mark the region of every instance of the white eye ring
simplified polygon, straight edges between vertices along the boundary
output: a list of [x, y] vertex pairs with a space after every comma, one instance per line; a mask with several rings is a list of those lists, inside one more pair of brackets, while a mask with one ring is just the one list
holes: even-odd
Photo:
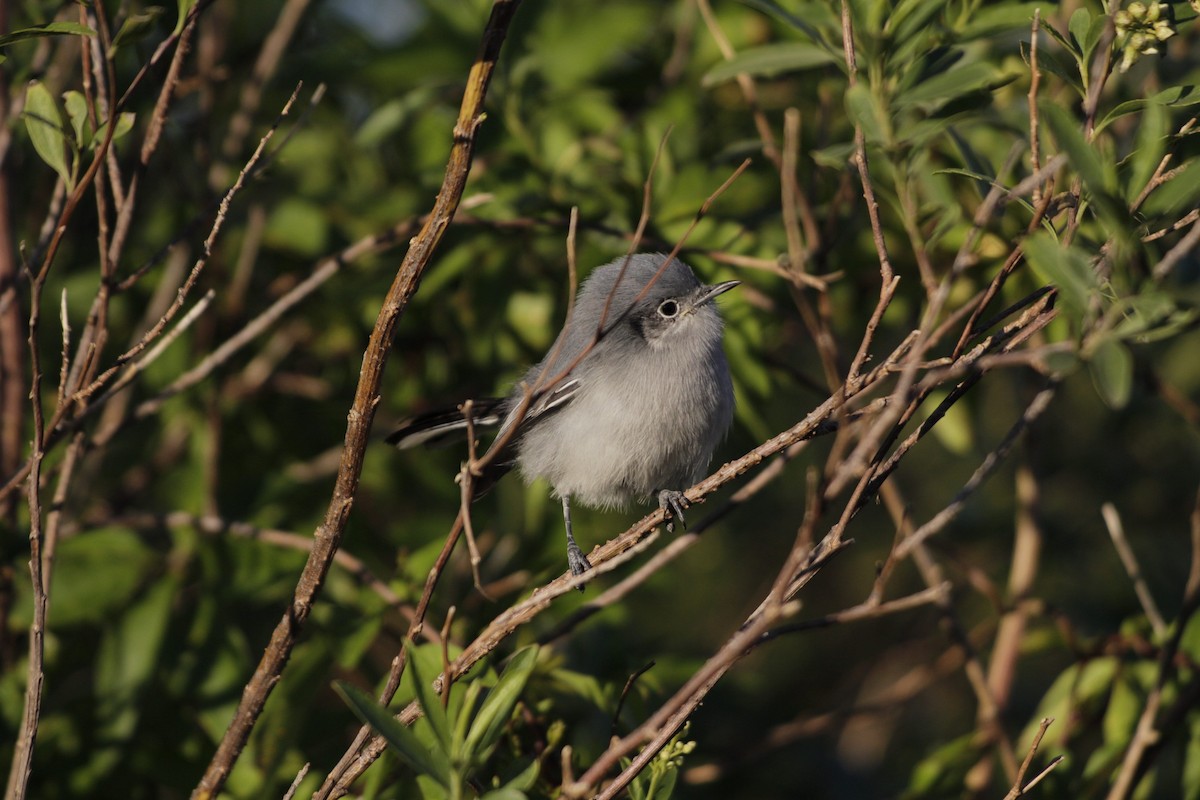
[[662, 302], [658, 307], [658, 312], [663, 318], [668, 319], [674, 318], [678, 314], [679, 306], [675, 300], [668, 299]]

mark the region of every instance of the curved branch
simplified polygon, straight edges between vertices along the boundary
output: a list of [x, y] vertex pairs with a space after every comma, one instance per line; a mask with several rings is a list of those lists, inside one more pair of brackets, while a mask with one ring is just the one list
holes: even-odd
[[237, 710], [212, 759], [191, 797], [214, 798], [220, 791], [259, 718], [272, 689], [277, 684], [330, 569], [344, 533], [357, 490], [374, 413], [379, 402], [383, 371], [400, 317], [419, 286], [420, 280], [457, 209], [471, 166], [476, 130], [482, 121], [484, 97], [502, 45], [519, 0], [496, 0], [482, 39], [480, 51], [471, 70], [453, 134], [453, 142], [442, 186], [429, 217], [413, 241], [383, 302], [365, 352], [353, 403], [350, 409], [339, 470], [325, 518], [315, 532], [312, 550], [296, 585], [294, 597], [278, 623], [256, 669], [244, 689]]

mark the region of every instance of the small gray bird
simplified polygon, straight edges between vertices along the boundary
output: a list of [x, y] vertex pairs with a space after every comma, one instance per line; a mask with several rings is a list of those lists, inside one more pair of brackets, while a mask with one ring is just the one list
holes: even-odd
[[[703, 286], [686, 264], [659, 254], [637, 254], [597, 267], [580, 289], [573, 312], [546, 357], [528, 371], [505, 398], [475, 400], [471, 420], [476, 427], [501, 425], [495, 441], [503, 448], [476, 484], [478, 496], [515, 465], [527, 483], [544, 477], [562, 502], [566, 530], [569, 568], [576, 576], [592, 567], [573, 538], [570, 508], [573, 499], [589, 507], [614, 508], [656, 497], [660, 506], [682, 523], [687, 503], [682, 491], [703, 477], [712, 454], [733, 420], [734, 396], [728, 364], [721, 346], [723, 322], [712, 300], [739, 284], [738, 280]], [[431, 412], [407, 421], [386, 440], [402, 449], [431, 442], [467, 429], [462, 410]]]

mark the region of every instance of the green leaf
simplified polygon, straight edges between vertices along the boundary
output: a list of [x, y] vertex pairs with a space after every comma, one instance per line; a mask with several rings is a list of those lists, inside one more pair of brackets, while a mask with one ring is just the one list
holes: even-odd
[[[113, 136], [113, 141], [118, 141], [132, 129], [136, 115], [132, 112], [123, 112], [118, 117], [117, 124]], [[91, 142], [93, 149], [103, 142], [107, 134], [107, 122], [103, 122], [100, 126]]]
[[513, 655], [495, 686], [488, 695], [471, 727], [464, 749], [464, 755], [469, 759], [483, 761], [498, 740], [509, 720], [521, 693], [536, 663], [538, 647], [530, 646], [520, 650]]
[[[957, 455], [965, 455], [971, 452], [975, 445], [974, 419], [965, 403], [961, 401], [949, 407], [933, 428], [934, 435], [948, 451]], [[936, 392], [930, 395], [930, 401], [927, 407], [930, 413], [947, 397], [947, 392]]]
[[1043, 361], [1050, 372], [1060, 376], [1070, 375], [1077, 370], [1080, 364], [1078, 355], [1073, 351], [1068, 352], [1052, 351], [1045, 356]]
[[108, 57], [113, 58], [119, 48], [135, 43], [146, 37], [152, 30], [156, 21], [164, 12], [166, 8], [159, 6], [151, 6], [139, 13], [131, 14], [122, 24], [113, 40]]
[[88, 107], [86, 99], [82, 93], [76, 90], [68, 90], [63, 96], [66, 111], [74, 133], [77, 146], [82, 147], [87, 144], [86, 134], [88, 123]]
[[1169, 116], [1164, 105], [1150, 102], [1141, 116], [1137, 130], [1136, 148], [1130, 157], [1130, 174], [1127, 183], [1128, 189], [1126, 199], [1130, 204], [1146, 186], [1166, 151], [1169, 142], [1168, 133]]
[[45, 24], [17, 30], [0, 36], [0, 47], [4, 47], [21, 40], [56, 35], [95, 35], [95, 31], [89, 27], [75, 22], [52, 22]]
[[1192, 160], [1178, 167], [1172, 178], [1154, 190], [1142, 209], [1148, 214], [1174, 214], [1193, 208], [1200, 199], [1200, 182], [1197, 178], [1196, 160]]
[[[833, 52], [827, 45], [821, 35], [819, 28], [812, 22], [823, 23], [828, 27], [835, 22], [835, 17], [830, 12], [827, 3], [806, 3], [801, 7], [802, 14], [787, 10], [774, 0], [741, 0], [746, 6], [760, 10], [804, 33], [815, 43]], [[796, 4], [789, 3], [793, 8]]]
[[[152, 572], [158, 559], [141, 538], [129, 530], [115, 528], [95, 530], [66, 539], [60, 544], [52, 583], [54, 627], [66, 627], [114, 618]], [[107, 568], [114, 563], [122, 564], [119, 570]]]
[[999, 77], [991, 64], [976, 62], [960, 66], [956, 65], [949, 69], [926, 80], [896, 98], [896, 104], [900, 107], [909, 107], [919, 105], [939, 105], [955, 98], [990, 86]]
[[67, 138], [64, 133], [62, 118], [58, 105], [44, 84], [39, 81], [32, 81], [27, 88], [25, 109], [23, 113], [27, 130], [36, 151], [42, 159], [60, 175], [69, 188], [73, 187], [73, 179], [67, 158]]
[[739, 52], [733, 59], [719, 63], [704, 75], [701, 82], [702, 86], [707, 87], [732, 79], [743, 73], [756, 77], [769, 77], [824, 66], [836, 61], [828, 51], [814, 45], [802, 42], [786, 42], [759, 46]]
[[930, 18], [945, 11], [946, 7], [943, 3], [929, 0], [902, 0], [892, 10], [884, 26], [884, 32], [896, 42], [907, 42], [919, 36], [930, 28]]
[[868, 142], [884, 145], [891, 143], [891, 132], [887, 116], [880, 107], [878, 100], [868, 86], [860, 82], [845, 93], [846, 108], [852, 120], [861, 127]]
[[1060, 149], [1066, 153], [1073, 167], [1077, 170], [1088, 189], [1094, 193], [1109, 192], [1115, 188], [1115, 172], [1102, 162], [1096, 148], [1085, 140], [1081, 130], [1081, 124], [1061, 105], [1046, 101], [1038, 104], [1041, 117], [1054, 136]]
[[1085, 253], [1074, 247], [1063, 247], [1047, 232], [1039, 231], [1028, 238], [1023, 245], [1023, 249], [1034, 271], [1041, 280], [1056, 286], [1065, 309], [1076, 321], [1081, 321], [1094, 292], [1098, 290], [1098, 281]]
[[1089, 363], [1090, 371], [1095, 386], [1102, 399], [1113, 409], [1120, 409], [1127, 405], [1131, 394], [1133, 375], [1133, 358], [1127, 347], [1114, 337], [1106, 337], [1094, 349]]
[[1132, 736], [1145, 701], [1134, 688], [1126, 677], [1122, 676], [1114, 682], [1102, 723], [1101, 729], [1106, 744], [1126, 746]]
[[1100, 41], [1105, 28], [1108, 23], [1106, 15], [1101, 14], [1091, 19], [1090, 25], [1084, 35], [1084, 39], [1082, 43], [1085, 51], [1085, 60], [1091, 61], [1092, 55]]
[[484, 794], [481, 800], [527, 800], [527, 795], [523, 792], [514, 788], [503, 787]]
[[976, 736], [964, 735], [942, 745], [919, 761], [912, 771], [907, 789], [903, 796], [907, 798], [938, 796], [953, 796], [956, 789], [960, 788], [967, 771], [978, 758], [979, 748]]
[[177, 35], [181, 33], [186, 22], [188, 15], [195, 6], [198, 0], [177, 0], [177, 22], [172, 35]]
[[173, 576], [167, 576], [155, 583], [104, 630], [95, 655], [95, 695], [97, 704], [93, 711], [97, 723], [93, 731], [104, 752], [94, 754], [93, 767], [100, 773], [117, 766], [120, 758], [119, 744], [135, 738], [147, 695], [159, 669], [163, 650], [172, 617], [173, 603], [179, 593], [179, 584]]
[[[453, 752], [463, 754], [462, 746], [466, 739], [470, 723], [473, 718], [479, 697], [484, 688], [482, 680], [475, 679], [469, 682], [457, 710], [457, 714], [454, 721], [454, 728], [452, 736]], [[465, 758], [469, 761], [469, 754], [465, 754]]]
[[1054, 26], [1044, 19], [1040, 30], [1046, 33], [1057, 42], [1065, 49], [1073, 55], [1078, 62], [1081, 57], [1081, 53], [1074, 41], [1063, 36]]
[[1068, 67], [1053, 53], [1039, 51], [1038, 60], [1038, 69], [1054, 75], [1073, 88], [1082, 98], [1085, 93], [1083, 84], [1077, 71]]
[[1191, 714], [1187, 723], [1189, 730], [1188, 734], [1181, 778], [1182, 782], [1182, 800], [1200, 800], [1200, 715]]
[[334, 688], [360, 720], [379, 733], [407, 764], [419, 774], [429, 777], [445, 788], [450, 784], [450, 767], [442, 754], [428, 749], [419, 741], [414, 732], [394, 717], [389, 710], [383, 707], [368, 693], [343, 681], [335, 681]]
[[1043, 696], [1019, 740], [1023, 742], [1031, 742], [1042, 718], [1050, 717], [1059, 720], [1067, 720], [1089, 708], [1094, 708], [1106, 699], [1119, 663], [1115, 657], [1103, 656], [1080, 663], [1073, 664], [1060, 673]]
[[855, 150], [854, 142], [842, 142], [823, 148], [811, 151], [809, 155], [818, 165], [837, 170], [845, 168]]
[[1140, 294], [1124, 298], [1105, 313], [1110, 314], [1120, 314], [1120, 319], [1112, 328], [1112, 335], [1123, 340], [1140, 338], [1143, 334], [1171, 317], [1177, 311], [1175, 302], [1165, 293], [1147, 289]]
[[1115, 120], [1136, 112], [1150, 105], [1156, 104], [1171, 107], [1186, 107], [1200, 103], [1200, 86], [1188, 85], [1167, 88], [1148, 98], [1140, 98], [1120, 103], [1105, 116], [1096, 127], [1096, 131], [1100, 132]]
[[278, 204], [269, 217], [263, 239], [270, 245], [304, 256], [314, 256], [326, 250], [329, 233], [329, 223], [325, 212], [320, 206], [299, 198], [291, 198]]
[[1045, 3], [998, 3], [989, 5], [971, 15], [964, 28], [960, 31], [959, 40], [966, 41], [994, 35], [1001, 32], [1021, 28], [1030, 30], [1035, 9], [1044, 7]]
[[1085, 60], [1089, 57], [1088, 35], [1091, 24], [1091, 15], [1088, 9], [1080, 7], [1073, 12], [1068, 23], [1068, 29]]
[[521, 768], [521, 762], [511, 765], [504, 773], [500, 779], [505, 781], [500, 788], [526, 792], [533, 789], [540, 771], [541, 763], [537, 758], [531, 758], [525, 766]]
[[411, 674], [418, 702], [431, 726], [438, 742], [448, 761], [452, 755], [449, 719], [442, 704], [442, 698], [433, 688], [432, 683], [424, 677], [418, 664], [417, 649], [410, 640], [405, 639], [404, 646], [408, 653], [408, 669]]

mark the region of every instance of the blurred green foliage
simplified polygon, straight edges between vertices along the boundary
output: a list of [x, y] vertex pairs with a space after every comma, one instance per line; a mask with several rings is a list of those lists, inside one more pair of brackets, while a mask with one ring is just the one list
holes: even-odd
[[[566, 218], [580, 209], [579, 265], [590, 268], [624, 252], [642, 211], [643, 185], [661, 143], [644, 249], [671, 249], [703, 202], [748, 154], [755, 162], [697, 224], [683, 255], [708, 282], [738, 277], [746, 286], [722, 301], [738, 400], [737, 424], [717, 459], [730, 460], [794, 423], [829, 394], [787, 282], [772, 270], [734, 269], [722, 253], [787, 264], [779, 179], [734, 76], [753, 75], [760, 109], [780, 142], [784, 110], [800, 110], [799, 180], [822, 237], [808, 254], [811, 273], [836, 273], [826, 297], [843, 357], [852, 356], [879, 294], [878, 260], [851, 157], [855, 124], [866, 136], [887, 245], [902, 283], [872, 352], [883, 355], [920, 323], [925, 303], [917, 252], [946, 275], [991, 185], [1014, 186], [1029, 174], [1030, 26], [1039, 8], [1041, 162], [1066, 154], [1056, 205], [991, 308], [994, 313], [1052, 282], [1060, 315], [1037, 344], [1058, 343], [1063, 388], [1018, 451], [1038, 482], [1043, 564], [1025, 600], [1036, 603], [1001, 724], [1022, 755], [1043, 715], [1056, 717], [1037, 763], [1065, 754], [1038, 797], [1103, 797], [1158, 675], [1154, 634], [1106, 534], [1099, 506], [1114, 503], [1166, 619], [1176, 618], [1189, 567], [1188, 523], [1200, 474], [1197, 255], [1187, 253], [1162, 280], [1153, 274], [1200, 200], [1195, 122], [1200, 76], [1195, 15], [1188, 3], [1169, 3], [1175, 34], [1150, 51], [1115, 38], [1107, 4], [961, 0], [853, 0], [860, 80], [848, 88], [837, 3], [763, 0], [716, 4], [715, 15], [738, 55], [725, 61], [694, 2], [524, 3], [517, 12], [491, 90], [464, 206], [400, 323], [376, 429], [443, 402], [503, 391], [552, 341], [567, 307]], [[411, 229], [389, 248], [356, 259], [210, 378], [85, 458], [67, 501], [51, 590], [44, 701], [30, 797], [182, 797], [196, 784], [286, 603], [306, 554], [291, 543], [190, 521], [204, 515], [308, 536], [323, 520], [363, 348]], [[105, 365], [143, 331], [199, 253], [217, 203], [299, 81], [302, 106], [324, 84], [324, 98], [283, 125], [269, 163], [236, 198], [199, 288], [217, 290], [214, 306], [134, 385], [132, 403], [152, 397], [312, 272], [322, 257], [427, 212], [440, 185], [458, 103], [490, 5], [482, 0], [312, 3], [240, 137], [229, 134], [258, 54], [284, 3], [218, 1], [206, 9], [158, 150], [146, 173], [117, 280], [149, 265], [147, 276], [111, 300]], [[932, 608], [780, 639], [748, 656], [709, 696], [685, 735], [632, 790], [635, 797], [962, 797], [967, 774], [989, 753], [975, 733], [977, 701], [960, 669], [945, 666], [949, 641]], [[723, 521], [670, 569], [543, 652], [503, 715], [515, 719], [466, 770], [539, 798], [559, 785], [564, 744], [584, 767], [673, 693], [758, 604], [804, 517], [805, 469], [822, 466], [830, 444], [818, 439], [771, 487]], [[303, 636], [226, 788], [230, 797], [280, 796], [305, 762], [314, 764], [297, 797], [315, 790], [358, 726], [330, 685], [379, 686], [408, 624], [400, 611], [345, 564], [335, 565]], [[26, 97], [4, 161], [12, 228], [31, 263], [58, 177], [74, 182], [97, 139], [79, 78], [76, 6], [33, 0], [12, 7], [0, 65], [10, 97]], [[414, 605], [456, 510], [458, 450], [394, 453], [380, 443], [369, 451], [344, 548], [405, 604]], [[510, 601], [562, 571], [561, 517], [544, 487], [509, 481], [475, 505], [475, 526], [498, 603], [477, 594], [460, 551], [433, 600], [436, 625], [456, 606], [452, 639], [467, 642]], [[991, 372], [893, 477], [918, 524], [945, 506], [1022, 411], [1041, 379], [1025, 368]], [[972, 641], [986, 660], [1007, 596], [1015, 513], [1013, 468], [1006, 465], [935, 542]], [[3, 519], [0, 761], [20, 723], [31, 610], [26, 510]], [[81, 207], [48, 277], [39, 345], [48, 407], [57, 384], [59, 296], [78, 331], [99, 285], [95, 202]], [[825, 568], [803, 596], [805, 618], [852, 606], [868, 596], [895, 529], [883, 508], [869, 506], [849, 529], [856, 544]], [[116, 86], [125, 87], [177, 24], [177, 8], [132, 2], [107, 6]], [[1033, 216], [1030, 200], [1016, 197], [991, 219], [950, 296], [955, 309], [994, 278]], [[1138, 797], [1200, 797], [1200, 717], [1192, 710], [1154, 763]], [[111, 147], [129, 176], [165, 69], [160, 63], [131, 95]], [[400, 761], [386, 758], [359, 784], [365, 797], [441, 796]], [[1163, 707], [1196, 687], [1200, 627], [1192, 620]], [[622, 530], [635, 514], [579, 511], [576, 530], [586, 550]], [[504, 655], [542, 636], [600, 586], [521, 631]], [[908, 701], [872, 710], [873, 700], [904, 676], [929, 679]], [[891, 580], [892, 597], [924, 588], [908, 563]], [[1009, 784], [997, 766], [978, 796], [1002, 796]], [[1142, 196], [1167, 154], [1172, 178]], [[654, 660], [620, 705], [626, 678]], [[419, 695], [408, 674], [395, 708]], [[433, 652], [417, 668], [427, 678], [441, 666]], [[466, 681], [494, 685], [484, 668]], [[28, 316], [27, 279], [16, 301]]]

